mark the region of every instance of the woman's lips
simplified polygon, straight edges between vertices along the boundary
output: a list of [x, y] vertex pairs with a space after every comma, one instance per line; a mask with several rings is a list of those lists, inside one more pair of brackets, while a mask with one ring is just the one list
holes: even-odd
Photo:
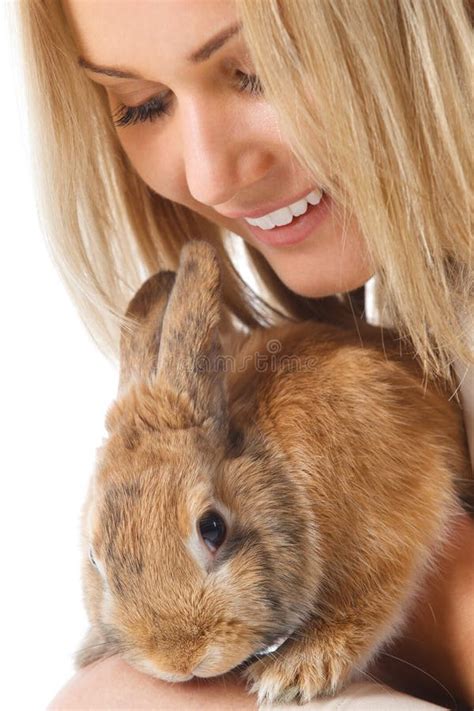
[[293, 245], [301, 242], [309, 237], [327, 217], [331, 210], [332, 202], [330, 196], [324, 192], [321, 201], [316, 205], [309, 205], [305, 214], [295, 218], [289, 225], [274, 228], [270, 230], [264, 230], [258, 227], [250, 225], [242, 218], [238, 221], [259, 241], [267, 246], [276, 247], [283, 247]]

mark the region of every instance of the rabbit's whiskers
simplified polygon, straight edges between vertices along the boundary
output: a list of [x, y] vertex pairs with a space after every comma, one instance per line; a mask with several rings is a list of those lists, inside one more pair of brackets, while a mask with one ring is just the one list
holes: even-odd
[[457, 709], [457, 704], [456, 699], [447, 687], [438, 679], [424, 669], [404, 659], [394, 655], [387, 652], [380, 651], [379, 654], [399, 662], [405, 665], [414, 669], [430, 679], [448, 695], [452, 701], [454, 705], [454, 711]]

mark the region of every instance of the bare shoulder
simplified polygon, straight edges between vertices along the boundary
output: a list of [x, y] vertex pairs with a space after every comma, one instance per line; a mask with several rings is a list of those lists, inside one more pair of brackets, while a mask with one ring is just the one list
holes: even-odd
[[255, 697], [248, 694], [245, 689], [244, 682], [229, 674], [215, 679], [198, 679], [187, 682], [174, 684], [158, 680], [135, 670], [118, 657], [111, 657], [80, 670], [57, 695], [48, 707], [48, 711], [99, 711], [123, 711], [133, 709], [163, 711], [185, 709], [189, 711], [199, 710], [220, 711], [224, 708], [231, 708], [235, 711], [253, 711], [257, 708]]

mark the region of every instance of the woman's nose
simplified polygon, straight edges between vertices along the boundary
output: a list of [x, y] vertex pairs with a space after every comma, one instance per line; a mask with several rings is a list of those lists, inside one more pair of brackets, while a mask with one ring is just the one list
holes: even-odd
[[231, 201], [233, 197], [263, 178], [271, 168], [273, 161], [271, 149], [265, 145], [265, 138], [252, 121], [247, 119], [246, 112], [239, 114], [236, 110], [235, 103], [225, 106], [223, 101], [216, 100], [211, 103], [194, 98], [193, 101], [182, 107], [181, 136], [184, 164], [188, 188], [193, 198], [201, 203], [212, 207]]

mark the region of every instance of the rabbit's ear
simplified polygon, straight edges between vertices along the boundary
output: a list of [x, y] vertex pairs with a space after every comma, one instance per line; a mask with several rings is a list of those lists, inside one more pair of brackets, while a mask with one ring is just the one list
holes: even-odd
[[126, 318], [134, 321], [136, 325], [132, 328], [126, 323], [122, 328], [120, 350], [120, 374], [119, 393], [128, 384], [132, 377], [136, 376], [140, 378], [147, 377], [151, 374], [156, 366], [160, 342], [162, 322], [169, 296], [175, 280], [175, 273], [170, 271], [161, 271], [145, 281], [130, 303], [126, 313]]
[[222, 348], [219, 335], [219, 326], [221, 307], [221, 281], [218, 257], [214, 248], [208, 242], [192, 240], [181, 249], [179, 268], [163, 321], [161, 343], [157, 361], [156, 383], [159, 388], [170, 387], [178, 393], [187, 392], [200, 415], [209, 420], [210, 429], [222, 436], [227, 433], [227, 401], [223, 368]]
[[74, 665], [77, 670], [103, 658], [109, 657], [117, 652], [116, 646], [114, 643], [106, 641], [95, 627], [90, 627], [82, 641], [80, 647], [74, 656]]

